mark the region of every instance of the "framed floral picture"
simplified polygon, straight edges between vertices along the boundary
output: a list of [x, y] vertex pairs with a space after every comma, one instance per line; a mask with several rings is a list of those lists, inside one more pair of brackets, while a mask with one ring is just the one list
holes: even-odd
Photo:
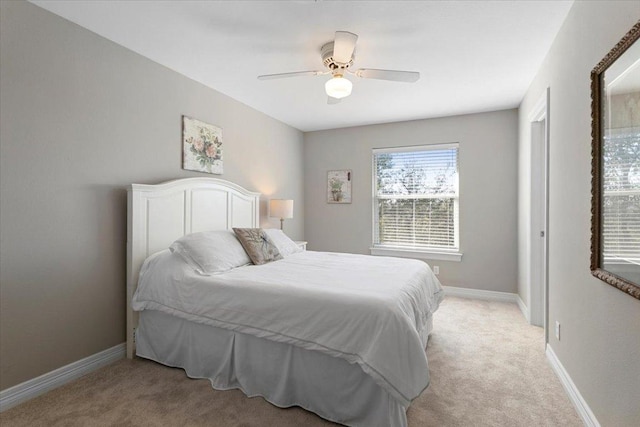
[[191, 118], [183, 115], [183, 169], [215, 174], [223, 174], [223, 156], [222, 129], [216, 126]]
[[340, 204], [352, 203], [352, 181], [351, 183], [352, 174], [351, 170], [334, 170], [332, 171], [328, 171], [327, 182], [327, 203]]

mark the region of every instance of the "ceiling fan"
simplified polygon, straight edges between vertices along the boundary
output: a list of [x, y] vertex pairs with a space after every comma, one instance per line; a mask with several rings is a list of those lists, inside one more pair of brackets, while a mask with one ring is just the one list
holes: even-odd
[[336, 31], [334, 41], [326, 43], [321, 47], [320, 51], [324, 65], [329, 70], [323, 71], [307, 71], [260, 75], [257, 79], [264, 80], [303, 76], [314, 76], [331, 74], [332, 78], [325, 83], [325, 89], [328, 96], [328, 104], [334, 104], [339, 103], [341, 99], [350, 95], [352, 90], [352, 82], [344, 77], [347, 73], [358, 77], [403, 82], [416, 82], [420, 77], [420, 72], [373, 69], [363, 69], [351, 70], [355, 57], [355, 48], [358, 36], [352, 33], [344, 31]]

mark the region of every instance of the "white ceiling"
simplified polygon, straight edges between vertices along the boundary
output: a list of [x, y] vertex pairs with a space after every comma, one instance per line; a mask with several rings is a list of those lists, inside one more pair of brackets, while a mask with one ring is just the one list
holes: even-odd
[[[159, 63], [303, 131], [445, 116], [517, 107], [545, 56], [574, 1], [80, 1], [32, 0], [38, 5]], [[323, 69], [319, 48], [332, 39], [337, 29], [359, 34], [354, 67], [420, 71], [421, 79], [413, 84], [354, 78], [353, 94], [336, 105], [327, 105], [324, 84], [329, 76], [316, 76], [260, 81], [255, 77], [262, 74]]]

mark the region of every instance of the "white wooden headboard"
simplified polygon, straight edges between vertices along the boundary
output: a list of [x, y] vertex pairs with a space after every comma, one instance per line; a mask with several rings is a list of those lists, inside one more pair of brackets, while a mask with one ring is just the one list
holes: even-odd
[[132, 358], [135, 352], [134, 333], [138, 323], [138, 314], [132, 310], [131, 302], [138, 283], [139, 271], [144, 261], [149, 255], [169, 247], [173, 241], [186, 234], [201, 231], [228, 229], [235, 227], [259, 227], [259, 193], [251, 192], [233, 183], [221, 179], [200, 177], [175, 180], [155, 185], [132, 184], [128, 190], [127, 287], [127, 357]]

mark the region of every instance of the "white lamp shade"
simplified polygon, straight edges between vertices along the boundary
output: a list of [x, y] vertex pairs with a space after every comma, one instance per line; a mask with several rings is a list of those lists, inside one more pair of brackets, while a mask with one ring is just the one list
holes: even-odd
[[333, 98], [340, 99], [346, 97], [350, 95], [352, 90], [352, 83], [347, 79], [341, 76], [335, 76], [329, 80], [325, 84], [325, 89], [327, 95]]
[[270, 199], [270, 212], [269, 216], [284, 219], [293, 218], [293, 200], [281, 199]]

